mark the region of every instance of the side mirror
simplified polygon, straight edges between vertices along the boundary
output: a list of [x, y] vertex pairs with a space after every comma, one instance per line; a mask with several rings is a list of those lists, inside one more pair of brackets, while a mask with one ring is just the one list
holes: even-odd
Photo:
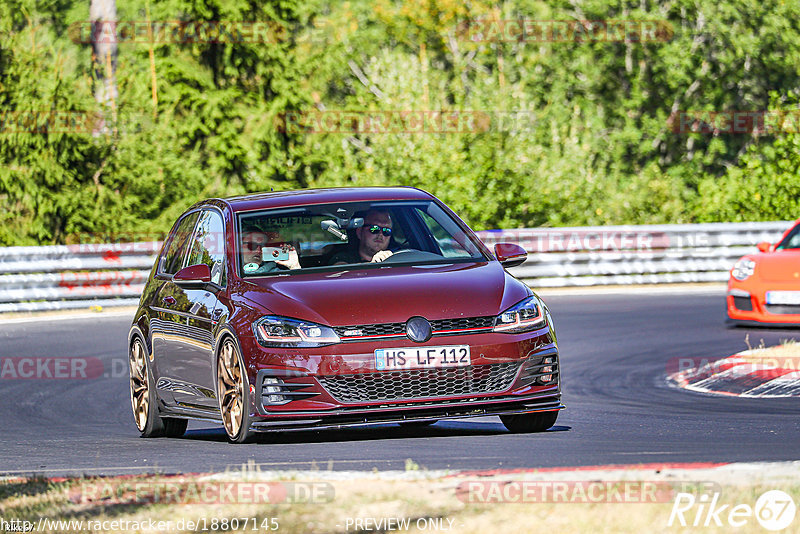
[[520, 265], [526, 261], [527, 257], [527, 252], [519, 245], [507, 243], [497, 243], [494, 247], [495, 256], [502, 265], [507, 268]]
[[174, 275], [172, 280], [177, 285], [189, 289], [206, 289], [210, 286], [214, 287], [215, 285], [211, 283], [211, 274], [209, 266], [204, 264], [199, 264], [186, 267], [180, 270]]
[[759, 242], [757, 245], [757, 249], [761, 252], [763, 253], [771, 251], [772, 245], [768, 242], [763, 241], [765, 242]]

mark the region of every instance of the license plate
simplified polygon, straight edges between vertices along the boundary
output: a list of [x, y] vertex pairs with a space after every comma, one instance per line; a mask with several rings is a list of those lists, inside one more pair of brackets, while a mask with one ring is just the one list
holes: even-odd
[[766, 303], [773, 305], [800, 305], [800, 291], [768, 291], [766, 294]]
[[375, 350], [376, 370], [390, 370], [424, 368], [437, 368], [467, 366], [471, 364], [470, 346], [465, 345], [449, 346], [413, 347], [382, 349]]

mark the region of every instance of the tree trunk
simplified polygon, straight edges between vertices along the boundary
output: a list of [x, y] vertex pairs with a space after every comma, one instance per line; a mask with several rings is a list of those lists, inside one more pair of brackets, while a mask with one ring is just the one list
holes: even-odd
[[116, 8], [116, 0], [91, 0], [90, 9], [90, 20], [92, 24], [92, 57], [96, 83], [94, 93], [100, 109], [93, 133], [95, 135], [108, 134], [111, 130], [108, 125], [116, 123], [116, 104], [118, 96], [115, 76], [116, 72], [118, 50], [116, 32], [117, 13]]

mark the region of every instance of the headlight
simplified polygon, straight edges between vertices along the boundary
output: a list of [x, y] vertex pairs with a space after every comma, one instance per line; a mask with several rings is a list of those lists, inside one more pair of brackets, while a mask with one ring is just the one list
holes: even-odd
[[744, 258], [736, 262], [731, 272], [732, 276], [737, 280], [742, 281], [750, 277], [754, 272], [756, 266], [756, 262], [750, 259]]
[[256, 337], [260, 344], [267, 347], [317, 347], [341, 342], [339, 336], [329, 327], [309, 322], [278, 316], [266, 316], [256, 321], [253, 325]]
[[543, 325], [545, 321], [543, 310], [543, 306], [536, 296], [531, 296], [513, 306], [495, 318], [493, 331], [497, 332], [516, 333], [530, 331]]

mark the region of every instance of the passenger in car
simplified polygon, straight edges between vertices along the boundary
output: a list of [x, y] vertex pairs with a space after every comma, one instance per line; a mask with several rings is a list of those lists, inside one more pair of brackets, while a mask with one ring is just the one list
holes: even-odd
[[352, 263], [375, 262], [381, 262], [394, 254], [388, 249], [392, 234], [392, 220], [388, 211], [375, 209], [371, 209], [363, 213], [364, 222], [363, 226], [355, 230], [355, 234], [358, 240], [358, 248], [354, 247], [336, 254], [330, 260], [330, 265], [336, 265]]
[[255, 229], [251, 229], [242, 233], [242, 260], [243, 270], [246, 275], [260, 274], [264, 274], [282, 270], [292, 270], [301, 268], [297, 251], [294, 246], [288, 245], [283, 245], [288, 251], [289, 258], [287, 260], [269, 261], [264, 260], [262, 252], [262, 248], [268, 246], [272, 243], [281, 243], [281, 236], [275, 232], [265, 232]]

